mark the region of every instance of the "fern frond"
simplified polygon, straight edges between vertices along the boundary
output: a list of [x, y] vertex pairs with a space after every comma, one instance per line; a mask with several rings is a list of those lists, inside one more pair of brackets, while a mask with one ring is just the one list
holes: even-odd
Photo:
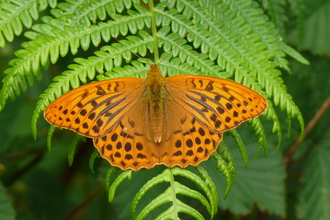
[[[258, 47], [249, 47], [249, 50], [245, 49], [246, 45], [251, 45], [252, 42], [242, 40], [237, 33], [234, 36], [232, 32], [227, 32], [225, 27], [224, 29], [222, 25], [215, 26], [217, 25], [202, 27], [197, 24], [193, 24], [199, 28], [192, 28], [192, 22], [184, 23], [182, 22], [183, 18], [175, 9], [171, 9], [171, 13], [164, 13], [164, 5], [160, 8], [156, 7], [158, 13], [161, 18], [161, 23], [163, 26], [170, 25], [177, 27], [183, 30], [191, 29], [191, 31], [187, 38], [191, 41], [194, 47], [200, 47], [203, 53], [208, 53], [211, 59], [214, 50], [218, 55], [217, 62], [221, 65], [226, 66], [226, 71], [231, 74], [235, 73], [235, 80], [247, 86], [252, 88], [260, 93], [262, 92], [260, 85], [255, 82], [257, 77], [262, 87], [273, 87], [273, 89], [280, 90], [278, 94], [282, 94], [280, 102], [275, 102], [275, 104], [279, 104], [282, 108], [288, 104], [290, 105], [291, 110], [287, 109], [287, 113], [293, 117], [297, 117], [302, 126], [303, 125], [302, 116], [298, 114], [290, 95], [285, 90], [279, 89], [284, 86], [283, 81], [275, 86], [273, 83], [275, 80], [280, 81], [282, 80], [278, 77], [279, 71], [275, 69], [276, 65], [268, 59], [275, 56], [274, 52], [265, 51], [266, 47], [261, 47], [263, 50]], [[218, 41], [212, 36], [208, 36], [211, 28], [219, 36], [220, 36]], [[239, 1], [235, 6], [244, 8], [248, 8], [248, 4]], [[266, 90], [269, 96], [274, 95], [274, 99], [278, 100], [276, 95], [269, 90]], [[200, 10], [200, 13], [205, 13], [205, 9], [203, 12], [199, 7], [190, 10]], [[262, 25], [266, 23], [265, 20], [259, 19]], [[235, 19], [236, 26], [242, 24]], [[246, 36], [247, 32], [241, 32], [241, 36]], [[205, 29], [204, 33], [202, 33], [197, 29]], [[250, 39], [248, 34], [248, 36], [242, 39]], [[202, 18], [209, 18], [206, 15]], [[249, 66], [244, 66], [245, 62]], [[212, 52], [209, 50], [212, 46]], [[187, 4], [185, 8], [188, 8]]]
[[107, 189], [109, 189], [109, 197], [108, 197], [110, 202], [113, 200], [116, 190], [121, 183], [126, 179], [130, 180], [132, 177], [133, 170], [128, 170], [119, 174], [117, 178], [113, 181], [113, 183], [109, 186], [111, 174], [116, 170], [118, 169], [113, 167], [112, 167], [108, 170], [106, 178], [106, 186], [108, 186]]
[[[223, 78], [229, 78], [230, 74], [223, 70], [220, 66], [215, 64], [212, 60], [209, 59], [207, 55], [202, 53], [197, 53], [190, 45], [186, 45], [180, 46], [181, 37], [177, 34], [173, 33], [172, 34], [168, 34], [170, 30], [168, 27], [162, 27], [158, 33], [159, 35], [159, 45], [162, 46], [165, 52], [164, 55], [166, 56], [169, 51], [173, 57], [180, 57], [180, 63], [186, 63], [194, 67], [201, 72], [206, 75], [215, 76], [219, 76], [219, 75]], [[172, 75], [182, 74], [182, 72], [176, 72], [168, 71], [164, 69], [162, 74], [171, 76]], [[175, 45], [179, 46], [172, 52], [171, 50]], [[195, 72], [182, 71], [188, 74], [192, 74]], [[163, 65], [166, 66], [168, 65]]]
[[285, 36], [285, 31], [284, 24], [288, 19], [285, 13], [285, 9], [286, 3], [284, 0], [268, 0], [262, 2], [264, 7], [268, 12], [268, 13], [270, 16], [271, 20], [275, 25], [279, 32], [281, 36]]
[[298, 107], [293, 101], [291, 95], [287, 94], [286, 88], [282, 79], [277, 76], [281, 73], [277, 70], [273, 70], [273, 71], [267, 73], [266, 78], [266, 85], [265, 89], [268, 94], [272, 96], [273, 96], [274, 102], [275, 105], [279, 105], [282, 111], [286, 111], [286, 113], [292, 117], [296, 117], [299, 123], [300, 123], [301, 131], [301, 135], [303, 134], [304, 130], [304, 122], [303, 117]]
[[224, 193], [224, 199], [228, 196], [230, 188], [232, 187], [236, 178], [236, 170], [233, 157], [228, 147], [225, 143], [221, 143], [217, 150], [217, 152], [213, 154], [214, 157], [217, 163], [216, 166], [217, 170], [222, 173], [225, 178], [226, 178], [227, 184], [226, 189]]
[[263, 114], [268, 120], [273, 121], [273, 127], [272, 132], [277, 134], [278, 146], [279, 148], [281, 141], [282, 143], [282, 135], [281, 124], [277, 115], [274, 108], [273, 107], [272, 102], [268, 101], [268, 107], [264, 114]]
[[144, 63], [143, 63], [139, 61], [132, 61], [130, 64], [132, 65], [126, 65], [122, 67], [114, 67], [111, 72], [107, 72], [103, 75], [98, 75], [97, 78], [99, 80], [105, 80], [113, 78], [123, 77], [138, 77], [143, 78], [146, 76], [146, 72], [149, 68], [149, 66], [145, 66]]
[[[217, 207], [219, 199], [218, 197], [216, 185], [215, 184], [211, 177], [209, 175], [207, 171], [200, 165], [196, 167], [196, 168], [200, 175], [203, 177], [204, 181], [209, 188], [211, 193], [212, 194], [207, 194], [207, 195], [210, 200], [211, 208], [209, 211], [209, 212], [212, 218], [217, 212]], [[205, 191], [206, 193], [210, 191]]]
[[[48, 5], [48, 1], [39, 2], [35, 0], [19, 1], [12, 1], [14, 0], [6, 2], [1, 2], [0, 5], [0, 47], [3, 48], [6, 44], [6, 40], [10, 42], [14, 41], [14, 35], [18, 36], [21, 35], [24, 26], [27, 28], [31, 28], [33, 21], [39, 19], [39, 13], [45, 9]], [[53, 6], [55, 4], [50, 4]]]
[[110, 181], [111, 177], [111, 175], [117, 171], [117, 167], [112, 166], [107, 170], [105, 178], [105, 188], [109, 190], [108, 200], [111, 201], [113, 200], [115, 194], [116, 188], [115, 190], [111, 190], [111, 195], [110, 193], [110, 189], [112, 181]]
[[257, 157], [263, 148], [264, 151], [266, 156], [268, 156], [268, 147], [266, 135], [263, 127], [261, 122], [259, 118], [255, 118], [249, 121], [249, 122], [252, 126], [253, 129], [256, 136], [258, 136], [259, 149], [256, 155], [256, 157]]
[[52, 137], [56, 128], [56, 127], [52, 125], [52, 127], [51, 125], [47, 135], [47, 145], [48, 151], [51, 151], [51, 143]]
[[[95, 0], [93, 1], [89, 1], [88, 4], [84, 1], [69, 1], [58, 4], [57, 9], [53, 9], [51, 12], [54, 16], [58, 18], [66, 14], [73, 14], [77, 15], [76, 23], [83, 23], [87, 25], [91, 25], [91, 23], [95, 23], [98, 20], [105, 21], [108, 15], [116, 13], [120, 13], [125, 9], [123, 8], [130, 9], [132, 6], [132, 1], [128, 0], [123, 1], [115, 0], [105, 2], [101, 0]], [[137, 1], [134, 2], [137, 3]]]
[[[299, 53], [291, 47], [283, 42], [281, 42], [280, 45], [281, 49], [287, 54], [290, 55], [290, 56], [298, 61], [303, 64], [308, 65], [310, 64], [308, 60], [305, 58]], [[276, 63], [276, 60], [275, 61]]]
[[[37, 121], [40, 115], [52, 101], [59, 97], [70, 90], [70, 88], [77, 88], [80, 84], [80, 82], [85, 83], [89, 80], [93, 80], [96, 73], [102, 74], [106, 71], [111, 71], [114, 66], [121, 66], [123, 58], [128, 62], [131, 58], [131, 53], [120, 44], [114, 44], [111, 46], [104, 46], [99, 51], [95, 52], [95, 56], [88, 57], [87, 59], [77, 58], [74, 61], [78, 64], [72, 64], [68, 67], [71, 69], [54, 78], [54, 82], [48, 88], [40, 97], [33, 114], [31, 124], [34, 137], [36, 137], [36, 127]], [[143, 39], [136, 37], [127, 38], [132, 40], [123, 41], [127, 46], [127, 48], [143, 55], [150, 45], [150, 36], [143, 32], [141, 32]], [[142, 72], [146, 73], [146, 68], [140, 65], [140, 69], [131, 72], [128, 74], [133, 74], [137, 72]]]
[[97, 158], [101, 158], [100, 157], [99, 153], [95, 148], [90, 158], [89, 163], [89, 168], [93, 174], [94, 172], [95, 174], [94, 167], [94, 163]]
[[187, 187], [175, 181], [171, 186], [165, 190], [165, 192], [155, 198], [143, 208], [139, 214], [133, 219], [140, 220], [145, 219], [150, 212], [161, 205], [168, 203], [173, 202], [173, 205], [165, 211], [163, 212], [155, 218], [160, 220], [165, 219], [175, 219], [179, 217], [178, 215], [180, 212], [185, 213], [197, 219], [204, 219], [202, 215], [195, 209], [185, 204], [176, 198], [172, 200], [174, 191], [175, 189], [175, 194], [181, 194], [186, 196], [190, 196], [193, 198], [197, 199], [202, 202], [202, 204], [208, 207], [209, 206], [206, 200], [203, 195], [196, 191], [194, 191]]
[[80, 141], [84, 141], [85, 143], [86, 139], [86, 138], [80, 135], [78, 135], [76, 134], [72, 141], [70, 145], [68, 156], [68, 162], [70, 166], [72, 165], [76, 149], [77, 146]]
[[[252, 42], [258, 46], [256, 47], [262, 49], [263, 45], [262, 43], [266, 43], [266, 48], [274, 53], [274, 57], [273, 58], [277, 65], [289, 71], [288, 65], [288, 61], [284, 57], [285, 55], [279, 46], [282, 38], [275, 26], [272, 22], [269, 22], [267, 17], [263, 15], [263, 13], [260, 9], [257, 3], [252, 1], [239, 0], [241, 1], [228, 1], [230, 8], [234, 8], [236, 12], [237, 12], [243, 17], [240, 19], [244, 19], [246, 23], [243, 27], [239, 26], [234, 26], [239, 30], [252, 30], [252, 34], [253, 38], [251, 38]], [[228, 16], [223, 16], [224, 20]]]
[[236, 129], [233, 129], [227, 132], [233, 137], [233, 138], [239, 149], [243, 161], [245, 166], [248, 166], [249, 161], [248, 160], [248, 155], [246, 149], [242, 140], [239, 134]]
[[[209, 214], [213, 217], [217, 210], [218, 199], [217, 198], [216, 188], [214, 184], [210, 183], [210, 179], [207, 174], [202, 168], [198, 168], [199, 173], [202, 175], [205, 180], [202, 179], [197, 175], [187, 170], [182, 169], [175, 167], [174, 168], [165, 170], [160, 174], [149, 180], [138, 192], [133, 200], [131, 210], [131, 214], [134, 219], [143, 219], [153, 210], [158, 207], [167, 203], [173, 204], [165, 211], [158, 216], [157, 219], [177, 219], [180, 213], [185, 213], [198, 219], [204, 219], [202, 215], [198, 211], [191, 207], [181, 202], [177, 195], [177, 194], [181, 194], [198, 200], [207, 207]], [[135, 213], [138, 205], [141, 199], [150, 189], [159, 184], [165, 182], [170, 183], [170, 187], [168, 188], [161, 194], [154, 199], [143, 208], [135, 218]], [[207, 198], [200, 193], [195, 190], [189, 189], [189, 188], [174, 180], [174, 176], [181, 176], [186, 178], [194, 182], [199, 186], [200, 186], [205, 193]]]
[[52, 15], [57, 18], [61, 17], [64, 18], [68, 15], [75, 14], [73, 13], [78, 12], [79, 14], [79, 9], [85, 1], [86, 0], [66, 0], [68, 1], [58, 3], [56, 7], [57, 8], [52, 9], [51, 12]]
[[[8, 74], [3, 81], [3, 87], [0, 92], [0, 97], [1, 101], [0, 106], [1, 110], [4, 106], [6, 101], [10, 96], [13, 100], [20, 92], [19, 86], [21, 86], [23, 91], [26, 91], [27, 83], [32, 87], [31, 72], [40, 79], [41, 75], [41, 66], [45, 68], [49, 65], [49, 61], [54, 64], [58, 59], [59, 55], [65, 56], [69, 48], [71, 48], [71, 54], [77, 54], [77, 48], [82, 47], [83, 50], [87, 50], [92, 42], [95, 47], [100, 43], [102, 37], [107, 36], [102, 40], [108, 41], [111, 36], [116, 36], [120, 33], [126, 35], [130, 27], [135, 26], [131, 31], [142, 30], [150, 18], [147, 16], [148, 12], [140, 6], [136, 6], [139, 12], [130, 13], [132, 14], [127, 17], [117, 15], [113, 15], [113, 21], [109, 21], [101, 24], [87, 27], [82, 24], [72, 27], [69, 23], [63, 24], [63, 21], [56, 19], [52, 19], [48, 17], [44, 17], [45, 24], [34, 26], [40, 32], [30, 32], [27, 34], [32, 40], [22, 45], [26, 48], [17, 53], [17, 58], [11, 61], [12, 67], [6, 70], [5, 73]], [[15, 88], [13, 92], [13, 87]]]

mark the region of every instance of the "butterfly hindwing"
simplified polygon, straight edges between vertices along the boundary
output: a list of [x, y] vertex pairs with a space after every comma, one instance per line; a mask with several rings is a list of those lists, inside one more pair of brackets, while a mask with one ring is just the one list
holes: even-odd
[[219, 143], [222, 139], [222, 133], [216, 133], [209, 131], [209, 129], [203, 125], [188, 111], [171, 97], [167, 96], [165, 100], [166, 106], [165, 105], [166, 112], [165, 114], [167, 118], [164, 120], [163, 135], [163, 140], [160, 146], [160, 163], [164, 164], [169, 167], [172, 167], [178, 165], [183, 168], [189, 165], [197, 166], [201, 162], [208, 159], [211, 153], [215, 151]]
[[124, 170], [130, 169], [137, 170], [144, 168], [150, 169], [159, 163], [159, 145], [156, 144], [153, 139], [150, 128], [150, 119], [148, 116], [148, 99], [142, 97], [128, 110], [117, 125], [108, 133], [102, 137], [94, 140], [94, 145], [99, 151], [101, 156], [109, 161], [112, 165], [117, 166]]
[[222, 133], [216, 133], [210, 132], [208, 128], [203, 125], [189, 112], [185, 109], [168, 94], [164, 94], [164, 113], [161, 125], [162, 135], [162, 139], [160, 143], [155, 143], [151, 128], [151, 122], [149, 104], [146, 93], [141, 96], [139, 100], [128, 110], [117, 125], [107, 134], [100, 138], [94, 139], [94, 145], [99, 151], [101, 156], [109, 161], [112, 165], [117, 166], [124, 170], [129, 169], [138, 170], [142, 168], [151, 168], [157, 164], [164, 164], [168, 167], [172, 167], [177, 165], [184, 168], [189, 165], [197, 165], [208, 158], [211, 153], [215, 151], [219, 143], [222, 139]]

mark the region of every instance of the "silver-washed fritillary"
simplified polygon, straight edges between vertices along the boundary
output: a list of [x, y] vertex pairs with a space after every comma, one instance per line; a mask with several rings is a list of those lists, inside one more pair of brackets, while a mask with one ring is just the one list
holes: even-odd
[[215, 151], [223, 136], [223, 132], [235, 128], [245, 121], [258, 116], [264, 112], [267, 107], [267, 102], [263, 97], [254, 91], [240, 84], [224, 79], [195, 75], [180, 75], [163, 78], [160, 70], [156, 64], [152, 64], [146, 79], [136, 78], [118, 78], [87, 84], [70, 91], [56, 100], [47, 107], [44, 114], [47, 121], [56, 126], [71, 130], [86, 137], [93, 138], [94, 144], [102, 157], [109, 161], [111, 165], [119, 167], [124, 170], [131, 169], [136, 171], [142, 168], [151, 168], [158, 164], [163, 164], [168, 167], [179, 166], [183, 168], [189, 165], [197, 165], [202, 161], [207, 160], [211, 153]]

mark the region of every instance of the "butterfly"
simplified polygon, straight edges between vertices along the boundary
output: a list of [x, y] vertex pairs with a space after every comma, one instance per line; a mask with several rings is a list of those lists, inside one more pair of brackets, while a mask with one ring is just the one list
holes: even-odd
[[267, 102], [261, 95], [247, 87], [232, 81], [220, 78], [195, 75], [180, 75], [164, 78], [157, 64], [151, 64], [146, 79], [131, 77], [111, 79], [87, 84], [72, 90], [57, 99], [46, 108], [44, 116], [49, 123], [59, 127], [71, 130], [79, 134], [93, 139], [93, 143], [102, 157], [109, 161], [111, 165], [116, 166], [124, 170], [131, 169], [136, 171], [142, 168], [152, 168], [158, 164], [163, 164], [168, 167], [179, 166], [184, 168], [190, 165], [196, 166], [201, 162], [208, 159], [211, 154], [217, 149], [219, 143], [223, 138], [223, 132], [235, 128], [243, 122], [261, 115], [267, 107]]

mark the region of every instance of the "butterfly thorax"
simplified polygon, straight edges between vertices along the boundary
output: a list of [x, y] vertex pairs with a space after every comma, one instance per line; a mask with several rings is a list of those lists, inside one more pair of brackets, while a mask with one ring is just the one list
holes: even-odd
[[146, 81], [147, 85], [151, 92], [154, 97], [158, 98], [161, 96], [161, 92], [163, 84], [163, 77], [161, 73], [161, 71], [158, 67], [157, 64], [152, 64], [149, 69]]
[[158, 64], [152, 64], [150, 67], [146, 81], [148, 100], [149, 98], [149, 104], [148, 111], [149, 119], [148, 119], [151, 126], [152, 135], [155, 143], [159, 144], [162, 140], [163, 124], [164, 116], [163, 99], [164, 95], [163, 94], [164, 90], [163, 81], [163, 77], [160, 70], [157, 65]]

